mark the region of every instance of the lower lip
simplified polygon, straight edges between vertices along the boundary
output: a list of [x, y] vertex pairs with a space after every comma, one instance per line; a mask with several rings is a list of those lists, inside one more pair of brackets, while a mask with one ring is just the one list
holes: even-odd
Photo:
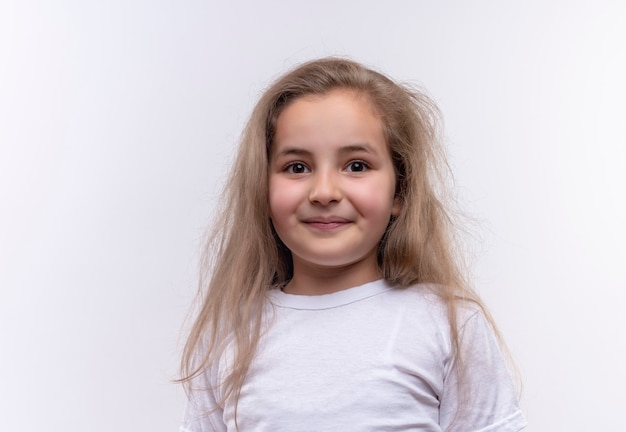
[[306, 224], [312, 228], [320, 230], [327, 231], [334, 230], [345, 226], [348, 225], [348, 222], [334, 222], [328, 223], [314, 222], [310, 222]]

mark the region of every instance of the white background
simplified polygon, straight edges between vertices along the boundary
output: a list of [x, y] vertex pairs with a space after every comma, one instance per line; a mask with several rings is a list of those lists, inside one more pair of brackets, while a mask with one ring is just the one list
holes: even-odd
[[185, 402], [183, 392], [173, 384], [182, 340], [180, 330], [193, 293], [199, 244], [241, 127], [260, 92], [273, 78], [298, 62], [329, 54], [346, 55], [380, 69], [399, 80], [415, 82], [427, 88], [444, 112], [449, 152], [461, 202], [473, 219], [476, 284], [496, 317], [518, 363], [524, 383], [523, 407], [530, 424], [526, 431], [626, 431], [624, 407], [626, 328], [623, 309], [625, 295], [626, 75], [626, 8], [620, 0], [570, 1], [283, 1], [235, 2], [140, 0], [36, 2], [1, 0], [0, 17], [0, 431], [175, 431]]

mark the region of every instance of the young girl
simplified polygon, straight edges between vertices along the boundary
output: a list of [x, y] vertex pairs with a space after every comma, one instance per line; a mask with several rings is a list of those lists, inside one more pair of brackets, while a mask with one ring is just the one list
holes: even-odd
[[441, 172], [446, 165], [439, 143], [436, 108], [429, 98], [357, 63], [331, 57], [303, 64], [276, 81], [261, 97], [244, 132], [214, 233], [206, 247], [202, 304], [185, 347], [182, 364], [182, 380], [188, 389], [189, 401], [181, 432], [225, 431], [520, 431], [525, 425], [491, 319], [477, 295], [468, 286], [454, 252], [451, 219], [442, 201]]

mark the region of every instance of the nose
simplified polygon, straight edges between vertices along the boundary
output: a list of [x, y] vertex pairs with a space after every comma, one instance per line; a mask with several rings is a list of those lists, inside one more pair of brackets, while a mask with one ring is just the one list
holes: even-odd
[[325, 206], [332, 204], [330, 203], [338, 202], [342, 199], [343, 195], [339, 182], [338, 173], [331, 172], [331, 170], [325, 170], [323, 171], [319, 171], [312, 177], [312, 183], [309, 194], [309, 202]]

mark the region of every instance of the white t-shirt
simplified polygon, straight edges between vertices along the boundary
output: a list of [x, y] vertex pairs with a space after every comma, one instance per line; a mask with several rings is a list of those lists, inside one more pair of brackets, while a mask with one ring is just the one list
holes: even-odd
[[[242, 388], [237, 411], [237, 422], [240, 432], [285, 431], [401, 431], [518, 432], [526, 423], [519, 408], [513, 385], [490, 326], [477, 308], [462, 309], [459, 313], [460, 336], [471, 392], [465, 395], [467, 402], [453, 423], [459, 400], [451, 350], [451, 338], [445, 305], [423, 285], [400, 289], [381, 280], [327, 295], [313, 296], [290, 295], [276, 289], [270, 292], [268, 310], [270, 326], [260, 342], [257, 355]], [[194, 392], [186, 410], [181, 432], [235, 431], [233, 402], [227, 401], [223, 408], [216, 405], [221, 395], [208, 390]], [[208, 389], [228, 370], [227, 356], [223, 356], [217, 367], [194, 383], [194, 387]]]

